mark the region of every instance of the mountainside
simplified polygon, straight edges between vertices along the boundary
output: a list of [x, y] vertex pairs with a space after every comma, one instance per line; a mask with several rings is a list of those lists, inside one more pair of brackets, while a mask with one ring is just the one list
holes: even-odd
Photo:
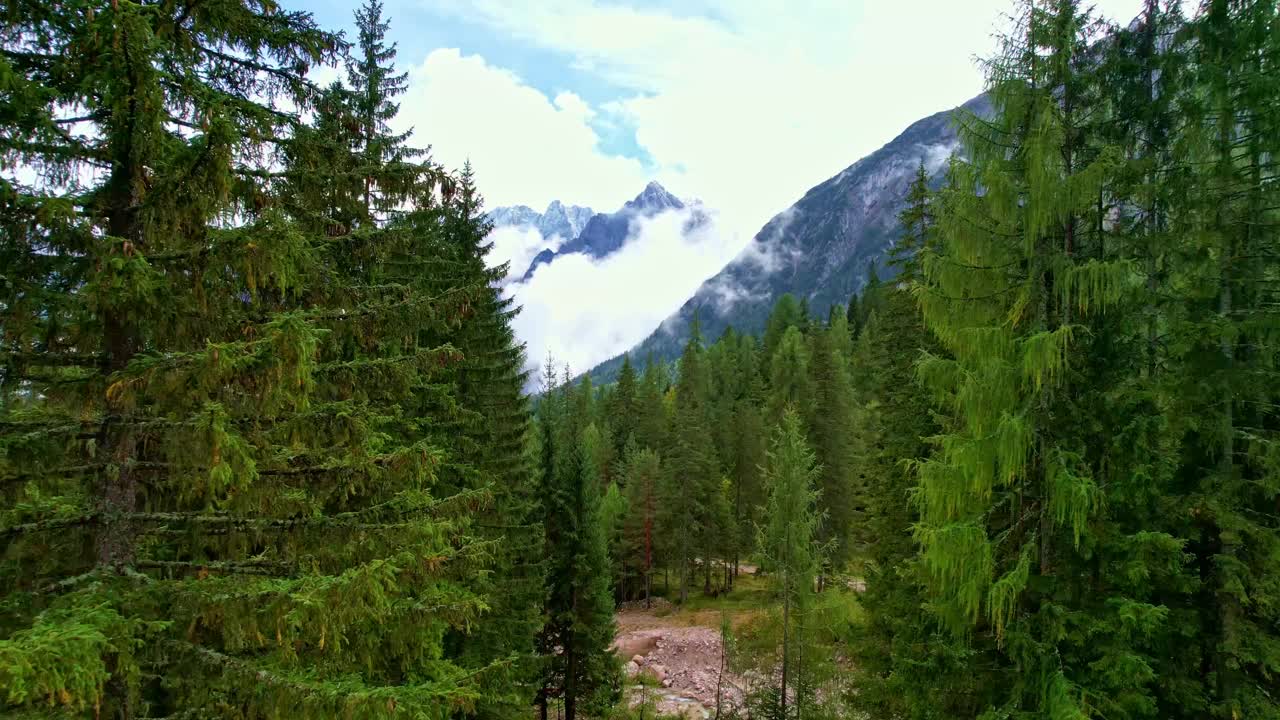
[[[922, 160], [935, 179], [959, 144], [950, 109], [915, 122], [892, 141], [806, 193], [802, 199], [767, 222], [749, 245], [719, 273], [705, 282], [690, 299], [629, 354], [640, 363], [651, 354], [656, 361], [676, 359], [687, 340], [691, 323], [696, 312], [706, 341], [716, 339], [729, 325], [742, 332], [757, 333], [762, 330], [772, 305], [781, 294], [789, 292], [808, 303], [812, 313], [824, 315], [832, 304], [845, 303], [864, 284], [869, 263], [880, 267], [897, 234], [897, 219], [911, 178]], [[621, 362], [621, 355], [599, 365], [591, 373], [598, 381], [611, 382]], [[990, 115], [990, 103], [981, 95], [960, 107], [980, 115]]]
[[[584, 253], [597, 260], [619, 250], [630, 236], [632, 223], [638, 219], [652, 217], [668, 210], [678, 210], [686, 208], [686, 204], [656, 182], [650, 182], [643, 191], [614, 213], [597, 213], [586, 221], [581, 231], [555, 250], [547, 249], [539, 253], [531, 263], [522, 279], [527, 280], [539, 266], [551, 261], [555, 256], [575, 253]], [[706, 221], [700, 212], [695, 215], [694, 222]]]
[[488, 213], [488, 218], [495, 228], [508, 226], [536, 228], [545, 239], [558, 236], [566, 240], [572, 240], [578, 236], [594, 213], [591, 208], [574, 205], [565, 206], [559, 200], [551, 201], [544, 213], [539, 213], [527, 206], [521, 205], [497, 208]]

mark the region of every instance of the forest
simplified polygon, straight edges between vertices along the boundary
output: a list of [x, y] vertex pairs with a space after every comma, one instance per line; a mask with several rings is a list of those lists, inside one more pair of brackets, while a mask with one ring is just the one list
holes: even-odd
[[[0, 11], [0, 699], [6, 718], [184, 718], [653, 718], [662, 713], [645, 698], [656, 681], [613, 650], [619, 608], [710, 614], [719, 627], [719, 673], [752, 678], [734, 701], [717, 702], [697, 717], [1049, 720], [1280, 720], [1280, 9], [1270, 0], [1150, 1], [1127, 27], [1100, 21], [1081, 0], [1018, 0], [1004, 24], [999, 53], [982, 61], [993, 115], [954, 114], [963, 144], [936, 179], [920, 167], [903, 206], [892, 252], [845, 306], [816, 308], [790, 294], [778, 298], [763, 334], [693, 335], [676, 364], [627, 357], [616, 382], [600, 386], [547, 358], [536, 394], [511, 322], [518, 309], [487, 262], [489, 225], [471, 167], [445, 168], [391, 126], [406, 86], [380, 1], [365, 0], [350, 39], [270, 0], [10, 0]], [[342, 79], [317, 86], [308, 73], [321, 65], [343, 69]]]

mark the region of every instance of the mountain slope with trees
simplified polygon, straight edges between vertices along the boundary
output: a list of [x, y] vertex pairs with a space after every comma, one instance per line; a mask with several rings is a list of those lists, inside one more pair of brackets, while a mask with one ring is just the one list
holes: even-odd
[[[622, 357], [615, 379], [572, 378], [548, 359], [541, 396], [524, 397], [523, 350], [511, 335], [512, 306], [485, 260], [490, 230], [470, 167], [446, 170], [392, 128], [405, 87], [378, 0], [358, 9], [354, 44], [270, 3], [20, 3], [0, 18], [0, 474], [0, 706], [7, 718], [159, 718], [653, 718], [648, 692], [665, 671], [616, 654], [617, 609], [641, 606], [674, 622], [720, 619], [712, 678], [719, 717], [941, 720], [1280, 720], [1280, 8], [1265, 0], [1206, 0], [1194, 9], [1148, 0], [1139, 20], [1122, 29], [1096, 19], [1080, 0], [1018, 0], [991, 59], [983, 100], [924, 124], [813, 192], [762, 238], [799, 237], [812, 258], [779, 240], [786, 264], [751, 281], [762, 295], [790, 277], [817, 291], [768, 297], [742, 329], [694, 306], [677, 353]], [[309, 65], [343, 64], [346, 80], [318, 88], [305, 79]]]
[[[775, 216], [759, 231], [745, 250], [716, 275], [706, 281], [682, 307], [628, 354], [635, 358], [653, 357], [674, 362], [687, 339], [695, 314], [707, 336], [716, 337], [727, 327], [750, 333], [761, 332], [775, 300], [788, 292], [816, 313], [824, 313], [831, 305], [844, 302], [862, 288], [869, 265], [883, 266], [897, 233], [897, 218], [909, 184], [922, 161], [934, 179], [958, 145], [952, 111], [943, 111], [912, 124], [891, 142], [810, 190], [797, 203]], [[591, 370], [598, 380], [613, 380], [621, 363], [621, 356], [605, 362]], [[965, 103], [960, 109], [986, 116], [991, 109], [984, 95]]]

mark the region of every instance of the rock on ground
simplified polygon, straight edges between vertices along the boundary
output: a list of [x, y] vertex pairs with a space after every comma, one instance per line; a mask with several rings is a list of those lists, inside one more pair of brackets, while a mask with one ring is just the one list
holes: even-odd
[[[721, 657], [721, 639], [717, 630], [702, 626], [683, 626], [649, 612], [625, 609], [617, 617], [619, 631], [614, 644], [615, 652], [622, 658], [630, 658], [627, 667], [629, 677], [644, 673], [658, 681], [663, 687], [648, 692], [658, 692], [658, 712], [683, 715], [687, 717], [706, 717], [706, 712], [715, 709]], [[726, 672], [720, 685], [722, 707], [736, 707], [742, 703], [745, 685], [740, 677]], [[642, 689], [633, 688], [628, 694], [629, 702], [639, 705]]]

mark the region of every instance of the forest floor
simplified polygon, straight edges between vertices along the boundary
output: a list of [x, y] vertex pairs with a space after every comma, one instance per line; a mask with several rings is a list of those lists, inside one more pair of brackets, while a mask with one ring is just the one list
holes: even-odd
[[627, 604], [616, 616], [618, 629], [613, 648], [627, 669], [627, 702], [634, 707], [650, 701], [656, 715], [675, 715], [693, 719], [712, 717], [718, 696], [723, 708], [739, 706], [750, 683], [750, 678], [720, 669], [724, 659], [720, 626], [726, 618], [735, 632], [766, 613], [770, 604], [763, 579], [745, 574], [739, 577], [733, 591], [716, 597], [694, 595], [683, 606], [674, 607], [664, 599], [656, 597], [651, 608], [645, 609], [643, 602]]
[[[617, 634], [612, 647], [626, 669], [626, 702], [633, 708], [647, 706], [640, 717], [676, 716], [696, 720], [714, 717], [718, 701], [723, 711], [742, 706], [746, 695], [763, 682], [777, 664], [779, 608], [770, 580], [758, 574], [754, 566], [744, 566], [731, 591], [708, 595], [692, 589], [686, 602], [677, 606], [657, 595], [648, 609], [643, 601], [624, 604], [616, 615]], [[861, 611], [853, 597], [866, 590], [861, 577], [843, 577], [836, 581], [836, 592], [822, 594], [829, 600], [815, 608], [833, 626], [855, 622]], [[730, 669], [720, 670], [726, 666], [721, 627], [727, 622], [732, 640]], [[670, 596], [675, 588], [662, 586], [663, 595]]]

